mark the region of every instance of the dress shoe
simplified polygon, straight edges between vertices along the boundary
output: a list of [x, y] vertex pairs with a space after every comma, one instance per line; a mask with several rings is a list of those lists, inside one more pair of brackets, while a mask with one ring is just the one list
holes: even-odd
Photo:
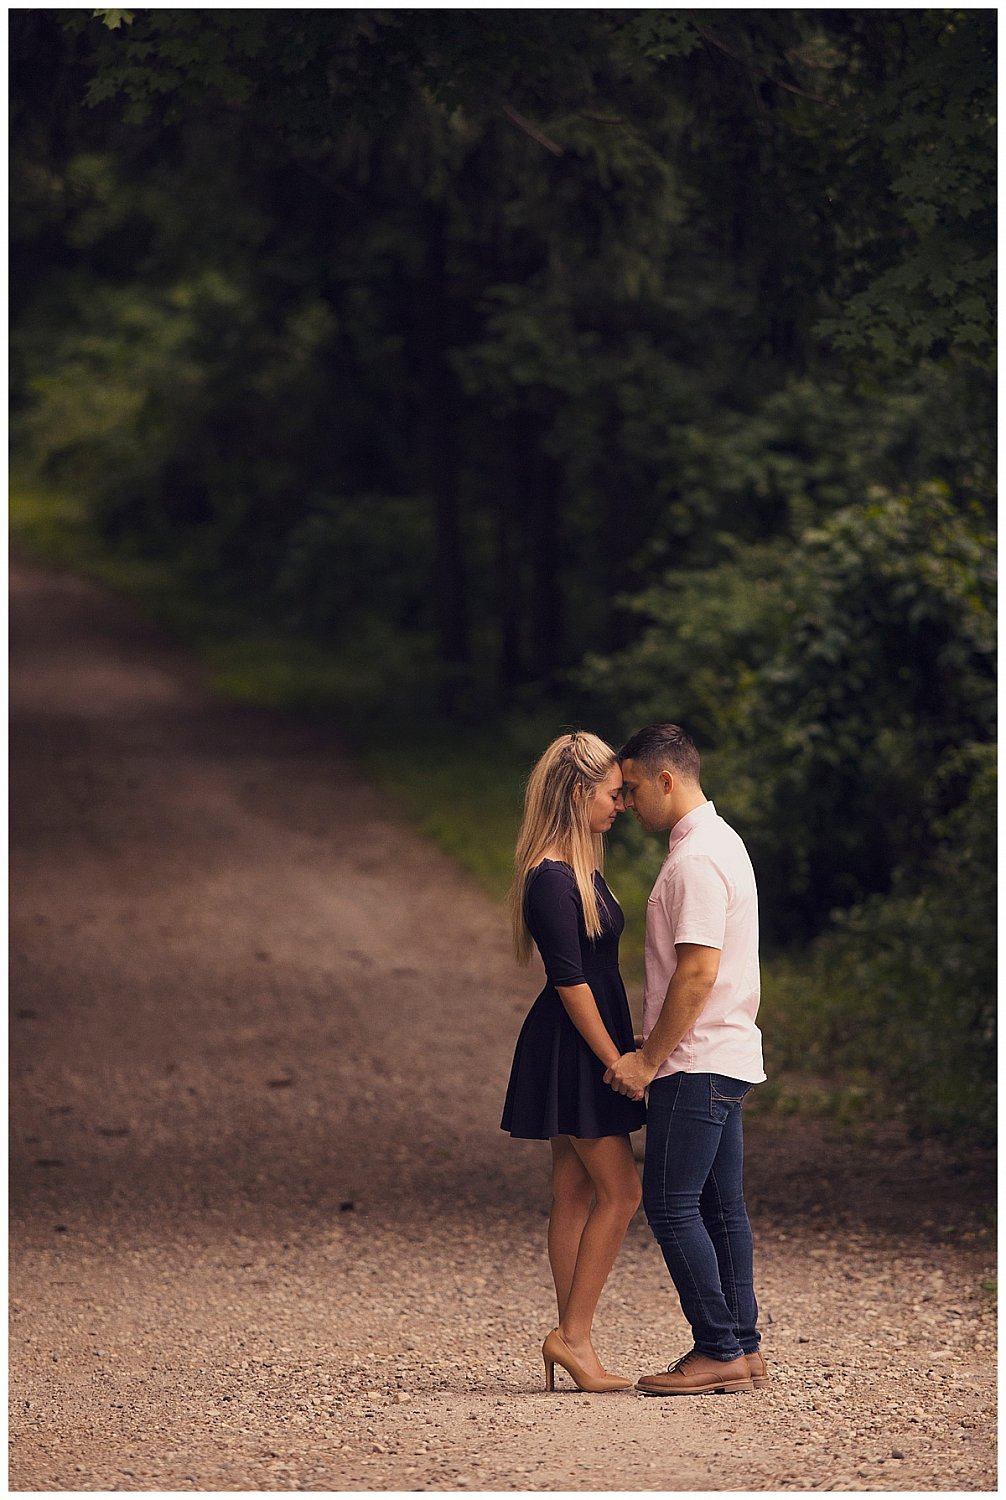
[[580, 1391], [593, 1393], [626, 1390], [632, 1388], [633, 1382], [629, 1379], [606, 1374], [599, 1377], [592, 1376], [578, 1362], [560, 1335], [559, 1330], [555, 1328], [547, 1337], [542, 1346], [542, 1352], [546, 1374], [546, 1391], [554, 1391], [554, 1365], [559, 1364], [570, 1376]]
[[636, 1389], [647, 1395], [686, 1395], [714, 1393], [752, 1392], [753, 1384], [746, 1357], [742, 1355], [730, 1361], [718, 1361], [692, 1350], [666, 1371], [642, 1377], [636, 1382]]
[[766, 1387], [771, 1383], [765, 1358], [759, 1350], [745, 1355], [754, 1388], [759, 1390]]

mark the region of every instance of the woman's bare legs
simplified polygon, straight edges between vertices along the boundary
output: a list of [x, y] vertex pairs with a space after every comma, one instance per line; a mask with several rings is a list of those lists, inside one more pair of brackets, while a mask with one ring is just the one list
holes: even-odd
[[572, 1283], [581, 1238], [594, 1198], [594, 1185], [588, 1172], [576, 1152], [569, 1136], [551, 1137], [552, 1161], [552, 1200], [548, 1228], [548, 1255], [556, 1293], [558, 1319], [561, 1324]]
[[[549, 1228], [549, 1250], [560, 1314], [559, 1330], [565, 1343], [588, 1373], [598, 1376], [605, 1373], [591, 1343], [591, 1327], [596, 1306], [630, 1221], [641, 1201], [641, 1186], [628, 1135], [585, 1140], [568, 1137], [553, 1138], [553, 1214]], [[580, 1222], [578, 1243], [572, 1256], [575, 1223]], [[574, 1155], [583, 1175], [578, 1175], [566, 1149]], [[590, 1209], [587, 1188], [595, 1201]]]

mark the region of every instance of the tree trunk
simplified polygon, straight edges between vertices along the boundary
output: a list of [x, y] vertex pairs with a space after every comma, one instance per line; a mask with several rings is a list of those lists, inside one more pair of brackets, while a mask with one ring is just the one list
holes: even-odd
[[529, 424], [529, 441], [527, 449], [525, 509], [532, 548], [532, 594], [531, 605], [533, 672], [535, 678], [545, 684], [551, 679], [562, 657], [564, 614], [562, 601], [560, 508], [562, 466], [542, 449], [543, 422], [534, 421]]
[[514, 423], [508, 421], [499, 427], [500, 449], [497, 469], [498, 487], [495, 492], [496, 516], [496, 559], [495, 600], [499, 639], [497, 663], [497, 680], [503, 699], [507, 701], [523, 676], [521, 621], [520, 563], [517, 534], [523, 507], [519, 504], [521, 455]]
[[418, 296], [419, 366], [422, 382], [424, 465], [432, 501], [435, 541], [433, 577], [434, 604], [440, 659], [444, 672], [440, 706], [448, 713], [455, 709], [462, 680], [467, 676], [471, 663], [470, 627], [460, 501], [458, 429], [461, 418], [461, 396], [448, 360], [453, 322], [446, 257], [445, 213], [440, 205], [431, 205], [426, 216], [426, 275]]

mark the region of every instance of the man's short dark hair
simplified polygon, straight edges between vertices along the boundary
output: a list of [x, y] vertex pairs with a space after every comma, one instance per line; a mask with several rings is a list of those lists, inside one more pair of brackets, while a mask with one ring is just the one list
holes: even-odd
[[619, 762], [630, 759], [642, 765], [652, 777], [662, 769], [669, 769], [698, 784], [700, 777], [700, 755], [690, 735], [678, 725], [666, 723], [646, 727], [632, 736], [618, 752]]

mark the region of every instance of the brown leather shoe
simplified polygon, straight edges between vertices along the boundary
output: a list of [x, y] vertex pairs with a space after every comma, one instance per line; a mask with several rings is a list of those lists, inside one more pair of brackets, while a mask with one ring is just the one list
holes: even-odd
[[729, 1361], [718, 1361], [692, 1350], [666, 1371], [642, 1377], [636, 1382], [636, 1389], [647, 1395], [673, 1395], [750, 1392], [754, 1389], [746, 1355]]
[[765, 1358], [759, 1350], [745, 1356], [754, 1389], [761, 1389], [766, 1387], [771, 1383]]

